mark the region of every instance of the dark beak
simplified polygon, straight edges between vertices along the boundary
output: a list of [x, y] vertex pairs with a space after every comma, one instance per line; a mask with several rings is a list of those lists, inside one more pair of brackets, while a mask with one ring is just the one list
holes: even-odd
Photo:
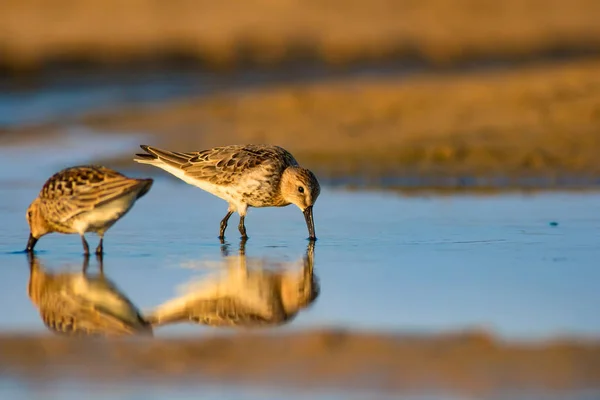
[[36, 238], [30, 233], [26, 249], [27, 252], [33, 252], [33, 249], [38, 240], [37, 238]]
[[313, 216], [313, 208], [314, 207], [310, 206], [304, 209], [303, 213], [305, 218], [309, 233], [309, 240], [317, 240], [315, 233], [314, 223]]

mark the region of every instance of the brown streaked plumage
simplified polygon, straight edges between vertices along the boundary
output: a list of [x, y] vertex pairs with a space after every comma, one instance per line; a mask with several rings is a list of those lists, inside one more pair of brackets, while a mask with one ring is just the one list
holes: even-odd
[[89, 246], [84, 236], [85, 232], [95, 232], [101, 237], [95, 253], [102, 254], [103, 250], [103, 236], [108, 229], [131, 209], [135, 202], [149, 191], [153, 183], [153, 179], [141, 179], [129, 178], [118, 172], [102, 166], [77, 166], [64, 169], [56, 173], [46, 181], [37, 198], [28, 207], [26, 218], [30, 227], [30, 235], [26, 250], [31, 253], [36, 243], [41, 236], [54, 232], [69, 234], [78, 233], [81, 237], [85, 254], [89, 254]]
[[278, 271], [268, 269], [263, 263], [248, 269], [246, 256], [241, 249], [239, 256], [226, 256], [226, 263], [230, 265], [224, 276], [215, 280], [204, 280], [202, 285], [192, 285], [184, 295], [168, 301], [146, 315], [147, 320], [155, 326], [183, 322], [188, 322], [219, 327], [245, 328], [275, 326], [287, 323], [294, 319], [299, 311], [306, 308], [315, 301], [320, 292], [318, 280], [313, 273], [314, 263], [314, 241], [310, 241], [301, 271], [295, 270]]
[[152, 326], [143, 317], [139, 311], [127, 297], [109, 280], [104, 275], [102, 266], [100, 275], [92, 276], [86, 273], [88, 258], [84, 258], [83, 272], [65, 272], [51, 273], [46, 271], [40, 263], [37, 257], [32, 254], [28, 254], [30, 270], [30, 274], [28, 286], [28, 294], [32, 302], [36, 307], [45, 326], [53, 333], [68, 335], [105, 336], [119, 336], [139, 334], [153, 336]]
[[148, 153], [136, 155], [135, 162], [156, 166], [176, 176], [189, 184], [196, 186], [228, 202], [228, 211], [220, 224], [219, 238], [223, 240], [229, 218], [235, 211], [240, 215], [239, 230], [243, 238], [247, 237], [244, 221], [248, 207], [279, 207], [295, 204], [303, 211], [311, 240], [316, 240], [313, 217], [313, 207], [320, 193], [320, 185], [315, 175], [309, 170], [300, 166], [293, 156], [280, 146], [248, 144], [219, 147], [197, 152], [175, 152], [144, 145], [140, 146]]

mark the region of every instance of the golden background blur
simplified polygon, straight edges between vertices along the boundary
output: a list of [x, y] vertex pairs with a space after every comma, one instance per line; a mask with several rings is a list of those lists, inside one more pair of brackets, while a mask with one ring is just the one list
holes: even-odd
[[[157, 134], [156, 144], [176, 149], [203, 148], [223, 144], [250, 142], [269, 142], [284, 145], [323, 176], [360, 175], [371, 177], [418, 174], [425, 176], [528, 176], [558, 179], [563, 176], [597, 177], [600, 173], [596, 158], [600, 143], [600, 2], [591, 0], [508, 0], [340, 1], [259, 0], [244, 2], [117, 0], [7, 0], [0, 3], [0, 63], [6, 76], [22, 76], [46, 69], [121, 67], [191, 64], [200, 69], [235, 71], [249, 66], [270, 69], [317, 64], [337, 68], [386, 65], [415, 66], [415, 72], [408, 76], [388, 75], [360, 79], [342, 78], [297, 84], [288, 83], [174, 101], [159, 108], [127, 107], [111, 113], [93, 113], [79, 119], [79, 123], [110, 132], [142, 131]], [[63, 126], [41, 126], [5, 129], [4, 140], [12, 133], [47, 133]], [[132, 164], [124, 159], [103, 161]]]
[[[449, 177], [471, 176], [485, 179], [503, 175], [516, 179], [507, 185], [518, 186], [520, 176], [560, 180], [564, 177], [600, 178], [600, 0], [255, 0], [251, 1], [153, 0], [1, 0], [0, 5], [0, 77], [7, 82], [26, 80], [59, 71], [96, 70], [189, 67], [226, 75], [251, 67], [267, 71], [318, 66], [341, 73], [306, 82], [282, 82], [165, 101], [158, 106], [131, 105], [108, 111], [93, 110], [66, 120], [0, 127], [0, 144], [37, 140], [43, 136], [60, 135], [72, 124], [108, 135], [149, 134], [148, 144], [185, 152], [234, 143], [266, 142], [287, 147], [303, 165], [325, 178], [357, 176], [375, 179], [392, 176]], [[385, 380], [392, 390], [418, 387], [433, 368], [440, 382], [467, 392], [501, 389], [507, 384], [566, 387], [597, 385], [600, 380], [598, 342], [550, 342], [526, 345], [505, 345], [499, 338], [483, 333], [424, 339], [416, 348], [410, 338], [403, 341], [362, 333], [311, 332], [281, 339], [276, 351], [265, 337], [223, 339], [233, 350], [224, 355], [208, 342], [188, 343], [153, 342], [163, 353], [121, 345], [80, 347], [78, 342], [8, 336], [0, 339], [0, 348], [9, 354], [0, 367], [39, 373], [53, 355], [71, 354], [73, 365], [94, 365], [99, 375], [125, 371], [93, 363], [94, 357], [120, 359], [132, 376], [149, 365], [165, 377], [186, 373], [186, 364], [217, 376], [232, 375], [260, 380], [281, 369], [277, 361], [283, 347], [308, 364], [318, 359], [325, 367], [308, 371], [304, 382], [351, 380], [369, 368], [388, 371]], [[340, 72], [359, 66], [366, 68], [397, 67], [401, 72], [350, 78]], [[99, 161], [111, 166], [136, 168], [129, 154]], [[243, 360], [263, 358], [267, 361], [249, 366]]]

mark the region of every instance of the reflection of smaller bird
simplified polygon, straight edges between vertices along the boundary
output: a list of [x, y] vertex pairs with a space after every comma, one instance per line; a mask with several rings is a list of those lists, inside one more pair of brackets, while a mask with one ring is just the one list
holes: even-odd
[[46, 272], [35, 256], [29, 254], [30, 275], [28, 289], [28, 293], [32, 302], [38, 309], [45, 326], [51, 331], [58, 334], [73, 335], [108, 336], [116, 336], [138, 334], [153, 335], [152, 326], [145, 321], [139, 311], [125, 295], [120, 292], [114, 284], [104, 277], [102, 265], [100, 263], [100, 275], [91, 276], [86, 273], [88, 263], [88, 259], [84, 258], [83, 272], [62, 272], [54, 274]]
[[27, 220], [30, 227], [30, 235], [26, 250], [31, 253], [36, 243], [41, 236], [54, 232], [69, 234], [78, 233], [81, 237], [85, 254], [89, 254], [89, 246], [84, 236], [85, 232], [96, 232], [100, 237], [100, 241], [96, 251], [97, 255], [103, 253], [103, 237], [105, 232], [131, 209], [135, 201], [147, 193], [153, 183], [153, 179], [137, 179], [129, 178], [113, 170], [99, 166], [80, 166], [65, 169], [55, 174], [47, 180], [36, 199], [32, 202], [27, 211]]
[[230, 266], [222, 279], [203, 281], [201, 286], [190, 285], [186, 293], [159, 306], [147, 316], [147, 320], [154, 325], [182, 322], [190, 322], [213, 326], [246, 327], [275, 326], [290, 322], [300, 311], [313, 303], [320, 293], [318, 282], [313, 273], [314, 257], [314, 242], [310, 242], [303, 263], [302, 271], [274, 271], [266, 269], [264, 263], [248, 269], [246, 255], [241, 250], [239, 256], [229, 256], [225, 259]]

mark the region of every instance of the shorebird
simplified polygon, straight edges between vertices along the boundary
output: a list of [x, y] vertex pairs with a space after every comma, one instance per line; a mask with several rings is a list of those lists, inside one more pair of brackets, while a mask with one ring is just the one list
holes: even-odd
[[[153, 335], [152, 326], [144, 319], [139, 311], [128, 298], [109, 280], [104, 276], [102, 264], [100, 264], [100, 275], [92, 276], [86, 273], [89, 257], [84, 257], [83, 272], [69, 272], [49, 273], [41, 265], [37, 257], [32, 254], [28, 254], [30, 273], [28, 288], [28, 294], [32, 302], [38, 310], [45, 326], [53, 333], [67, 335], [118, 336], [138, 334]], [[102, 263], [101, 259], [98, 255], [98, 261]]]
[[39, 238], [49, 233], [56, 232], [66, 234], [80, 234], [85, 254], [89, 254], [89, 246], [84, 236], [85, 232], [95, 232], [101, 237], [95, 254], [103, 254], [103, 239], [105, 232], [131, 209], [135, 202], [149, 191], [153, 183], [153, 179], [139, 179], [129, 178], [116, 171], [100, 166], [76, 166], [59, 171], [46, 181], [37, 198], [32, 202], [28, 208], [26, 217], [30, 228], [30, 233], [26, 251], [32, 252]]
[[224, 259], [228, 265], [226, 273], [221, 278], [204, 280], [199, 283], [190, 284], [183, 295], [168, 301], [148, 313], [146, 319], [155, 326], [183, 322], [187, 322], [218, 327], [247, 328], [283, 325], [293, 320], [300, 310], [304, 309], [314, 302], [320, 293], [318, 279], [313, 275], [314, 257], [314, 242], [310, 241], [304, 260], [302, 270], [269, 270], [267, 266], [260, 262], [252, 268], [248, 268], [246, 256], [241, 250], [239, 256], [228, 256]]
[[240, 216], [238, 228], [242, 238], [248, 238], [244, 222], [248, 207], [280, 207], [294, 204], [303, 212], [308, 229], [310, 240], [316, 240], [313, 217], [313, 207], [320, 193], [320, 185], [315, 175], [309, 170], [300, 166], [293, 156], [287, 151], [279, 146], [265, 145], [233, 145], [195, 152], [175, 152], [144, 145], [140, 147], [148, 153], [136, 155], [134, 161], [155, 166], [169, 172], [187, 183], [198, 187], [228, 202], [228, 211], [220, 224], [219, 238], [223, 241], [229, 218], [236, 211]]

